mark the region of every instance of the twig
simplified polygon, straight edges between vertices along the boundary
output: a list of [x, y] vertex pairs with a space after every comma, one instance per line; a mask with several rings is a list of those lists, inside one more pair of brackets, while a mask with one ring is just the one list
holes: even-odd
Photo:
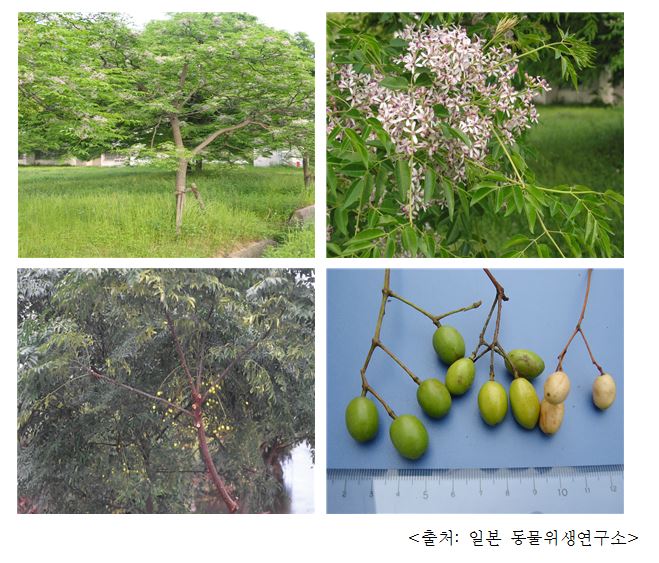
[[[489, 352], [490, 354], [490, 380], [495, 380], [494, 367], [494, 353], [498, 354], [503, 357], [506, 362], [512, 368], [514, 378], [520, 377], [513, 363], [509, 361], [508, 357], [499, 340], [500, 326], [503, 302], [509, 300], [504, 288], [487, 268], [482, 269], [495, 288], [496, 294], [484, 324], [476, 347], [470, 356], [473, 362], [475, 362]], [[495, 323], [495, 327], [491, 343], [485, 339], [485, 335], [493, 314], [496, 307], [497, 313]], [[484, 351], [479, 353], [480, 347], [485, 347]]]
[[601, 375], [605, 373], [602, 367], [596, 360], [593, 355], [588, 342], [581, 326], [584, 319], [589, 297], [592, 273], [592, 269], [588, 269], [586, 290], [580, 315], [576, 327], [558, 357], [558, 363], [555, 371], [562, 371], [562, 363], [571, 343], [577, 334], [580, 334], [583, 340], [591, 360], [598, 370]]
[[421, 379], [417, 376], [387, 347], [381, 341], [380, 336], [382, 324], [386, 311], [386, 305], [389, 297], [394, 298], [411, 307], [424, 315], [428, 318], [438, 327], [441, 325], [440, 320], [450, 315], [470, 310], [481, 306], [481, 301], [476, 302], [469, 306], [458, 309], [439, 315], [433, 315], [419, 306], [392, 291], [390, 287], [390, 270], [385, 268], [383, 289], [381, 291], [382, 297], [375, 329], [369, 350], [363, 365], [360, 371], [362, 387], [361, 396], [366, 396], [367, 393], [371, 393], [382, 405], [388, 414], [393, 419], [397, 418], [394, 412], [390, 407], [373, 388], [369, 383], [366, 377], [366, 373], [374, 352], [378, 347], [395, 361], [418, 386], [422, 383]]

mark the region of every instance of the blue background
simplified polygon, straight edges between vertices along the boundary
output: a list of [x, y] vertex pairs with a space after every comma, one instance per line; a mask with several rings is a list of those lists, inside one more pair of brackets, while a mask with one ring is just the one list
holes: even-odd
[[[594, 270], [589, 301], [583, 328], [597, 362], [617, 381], [617, 401], [606, 411], [600, 411], [592, 405], [591, 385], [598, 372], [592, 364], [580, 336], [575, 338], [562, 365], [573, 386], [565, 403], [565, 416], [561, 429], [553, 436], [545, 436], [538, 428], [528, 432], [514, 421], [510, 408], [504, 422], [491, 428], [480, 419], [477, 403], [478, 390], [488, 377], [489, 354], [477, 361], [475, 382], [465, 395], [455, 398], [448, 416], [437, 421], [425, 415], [416, 401], [416, 385], [381, 349], [376, 350], [367, 372], [368, 381], [398, 415], [408, 413], [419, 416], [429, 432], [430, 444], [427, 453], [418, 461], [409, 461], [397, 454], [388, 437], [390, 419], [379, 403], [380, 425], [378, 436], [369, 444], [359, 444], [349, 436], [344, 423], [345, 407], [361, 390], [359, 371], [368, 352], [379, 309], [384, 270], [330, 269], [327, 273], [327, 468], [394, 469], [591, 465], [623, 463], [623, 270]], [[504, 303], [499, 340], [506, 350], [529, 348], [545, 360], [545, 370], [533, 383], [540, 398], [546, 377], [554, 371], [556, 360], [578, 320], [586, 285], [586, 269], [492, 269], [511, 301]], [[493, 286], [481, 269], [453, 269], [391, 270], [391, 290], [436, 315], [482, 300], [480, 308], [450, 316], [443, 323], [456, 327], [465, 339], [467, 356], [472, 353], [495, 294]], [[444, 380], [447, 367], [437, 357], [431, 343], [435, 327], [429, 319], [396, 299], [389, 299], [380, 338], [418, 377]], [[496, 380], [508, 388], [512, 379], [499, 356], [495, 358]], [[487, 335], [488, 341], [494, 328], [495, 311]]]

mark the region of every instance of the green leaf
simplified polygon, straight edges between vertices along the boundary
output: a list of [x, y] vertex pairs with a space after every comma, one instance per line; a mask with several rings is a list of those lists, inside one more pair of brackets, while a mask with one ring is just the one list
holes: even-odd
[[352, 239], [348, 241], [346, 248], [342, 251], [344, 256], [368, 249], [373, 248], [374, 244], [373, 240], [358, 240]]
[[378, 228], [372, 228], [361, 231], [354, 236], [348, 244], [352, 244], [352, 242], [357, 241], [371, 240], [375, 239], [380, 238], [386, 235], [385, 230]]
[[612, 190], [609, 189], [604, 192], [606, 196], [616, 201], [622, 205], [624, 205], [624, 196]]
[[364, 179], [362, 178], [353, 183], [350, 188], [347, 195], [345, 200], [340, 207], [347, 209], [359, 200], [362, 194], [364, 186]]
[[583, 204], [579, 200], [574, 206], [567, 218], [568, 221], [570, 221], [578, 214], [583, 210]]
[[477, 186], [475, 190], [469, 192], [471, 196], [470, 207], [474, 205], [483, 199], [495, 190], [497, 189], [497, 187], [487, 186]]
[[336, 193], [337, 181], [336, 176], [334, 172], [333, 166], [327, 164], [327, 184], [328, 188], [331, 193]]
[[376, 205], [379, 203], [381, 198], [385, 191], [385, 186], [387, 174], [387, 170], [384, 166], [380, 166], [378, 170], [375, 182], [375, 191], [374, 200]]
[[385, 88], [396, 90], [404, 90], [408, 89], [409, 85], [408, 81], [403, 77], [387, 77], [379, 82], [379, 85]]
[[572, 256], [575, 257], [581, 257], [581, 251], [572, 236], [564, 232], [562, 235], [565, 242], [569, 249]]
[[536, 209], [532, 201], [527, 197], [524, 203], [524, 207], [527, 219], [531, 233], [535, 233], [534, 232], [536, 221]]
[[444, 106], [440, 104], [436, 104], [432, 106], [434, 111], [435, 116], [441, 119], [446, 118], [449, 116], [449, 112], [447, 108]]
[[502, 246], [502, 250], [506, 250], [522, 245], [527, 245], [530, 239], [524, 235], [517, 235], [510, 239]]
[[436, 182], [436, 171], [431, 167], [427, 167], [424, 180], [424, 202], [427, 203], [432, 199], [434, 194]]
[[462, 208], [465, 212], [464, 216], [467, 221], [470, 216], [469, 210], [470, 210], [469, 202], [466, 195], [465, 191], [457, 187], [457, 192]]
[[495, 198], [495, 212], [498, 212], [502, 207], [504, 203], [505, 199], [505, 194], [506, 190], [503, 186], [496, 191]]
[[430, 257], [434, 257], [436, 248], [435, 241], [434, 237], [429, 233], [427, 233], [424, 237], [425, 241], [425, 245], [427, 250], [427, 256]]
[[450, 220], [453, 220], [455, 202], [454, 201], [454, 194], [452, 186], [449, 182], [442, 178], [441, 183], [448, 208], [449, 212], [449, 216]]
[[399, 48], [402, 47], [407, 47], [408, 43], [407, 41], [401, 38], [394, 38], [389, 41], [390, 46]]
[[396, 164], [396, 177], [399, 190], [400, 201], [406, 201], [411, 185], [411, 177], [410, 168], [408, 162], [404, 160], [398, 160]]
[[402, 242], [403, 246], [412, 256], [416, 256], [417, 251], [418, 247], [418, 240], [417, 236], [416, 231], [413, 226], [408, 226], [403, 229], [402, 236]]
[[471, 147], [472, 143], [471, 139], [462, 131], [442, 124], [442, 129], [447, 135], [457, 139], [461, 140], [466, 146]]
[[517, 185], [512, 185], [512, 191], [514, 200], [518, 213], [522, 212], [524, 208], [524, 198], [523, 193], [521, 187]]
[[389, 257], [390, 258], [394, 256], [395, 255], [396, 245], [396, 238], [394, 234], [393, 234], [389, 236], [385, 249], [385, 257]]
[[504, 174], [498, 173], [494, 172], [496, 173], [489, 173], [482, 178], [482, 180], [486, 181], [497, 182], [509, 183], [510, 179], [506, 176]]
[[585, 230], [585, 235], [584, 237], [587, 243], [593, 231], [593, 222], [594, 220], [592, 215], [589, 211], [587, 214]]
[[358, 153], [365, 167], [368, 168], [369, 166], [369, 155], [368, 150], [365, 145], [362, 139], [358, 136], [356, 132], [351, 129], [345, 129], [344, 131], [351, 143], [356, 152]]
[[334, 214], [334, 224], [340, 233], [346, 236], [348, 235], [347, 224], [348, 226], [348, 211], [344, 207], [339, 209], [335, 209]]
[[538, 256], [542, 258], [549, 258], [551, 257], [551, 253], [549, 248], [546, 244], [542, 243], [538, 243], [540, 244], [536, 244], [536, 248]]
[[336, 244], [331, 242], [326, 245], [328, 252], [328, 256], [332, 255], [336, 256], [340, 256], [341, 255], [341, 251], [340, 247]]

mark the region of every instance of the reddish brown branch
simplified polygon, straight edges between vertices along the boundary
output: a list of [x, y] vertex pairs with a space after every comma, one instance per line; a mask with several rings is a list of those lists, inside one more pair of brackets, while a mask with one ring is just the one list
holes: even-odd
[[[511, 367], [515, 378], [520, 377], [515, 367], [508, 359], [507, 355], [499, 340], [500, 327], [502, 314], [502, 302], [510, 300], [505, 293], [505, 289], [498, 281], [488, 268], [484, 268], [483, 270], [495, 288], [496, 294], [480, 334], [477, 345], [470, 357], [475, 362], [489, 352], [490, 354], [490, 380], [494, 380], [494, 354], [496, 353], [503, 357]], [[496, 307], [497, 313], [495, 323], [495, 327], [491, 342], [489, 342], [485, 339], [485, 335], [495, 309]], [[485, 347], [484, 351], [479, 353], [480, 347]]]
[[190, 370], [187, 363], [183, 349], [171, 316], [167, 308], [165, 306], [164, 312], [170, 332], [172, 336], [181, 366], [182, 366], [187, 377], [190, 388], [195, 398], [199, 398], [199, 392], [195, 384]]
[[579, 319], [573, 332], [569, 338], [565, 346], [559, 355], [556, 371], [562, 371], [562, 363], [573, 340], [577, 334], [580, 334], [583, 340], [591, 360], [598, 370], [600, 374], [604, 374], [604, 370], [596, 360], [593, 355], [581, 325], [584, 319], [589, 297], [592, 273], [592, 269], [588, 269], [586, 290]]
[[200, 413], [196, 418], [196, 423], [199, 445], [199, 451], [208, 471], [210, 477], [218, 493], [231, 513], [235, 513], [239, 508], [239, 504], [230, 494], [223, 479], [219, 474], [216, 468], [209, 450], [203, 422]]

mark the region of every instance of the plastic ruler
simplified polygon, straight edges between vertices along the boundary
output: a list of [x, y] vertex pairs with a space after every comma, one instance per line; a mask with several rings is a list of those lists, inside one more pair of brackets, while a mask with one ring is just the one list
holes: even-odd
[[602, 465], [595, 466], [477, 469], [384, 470], [370, 469], [327, 469], [327, 513], [623, 513], [624, 465]]

